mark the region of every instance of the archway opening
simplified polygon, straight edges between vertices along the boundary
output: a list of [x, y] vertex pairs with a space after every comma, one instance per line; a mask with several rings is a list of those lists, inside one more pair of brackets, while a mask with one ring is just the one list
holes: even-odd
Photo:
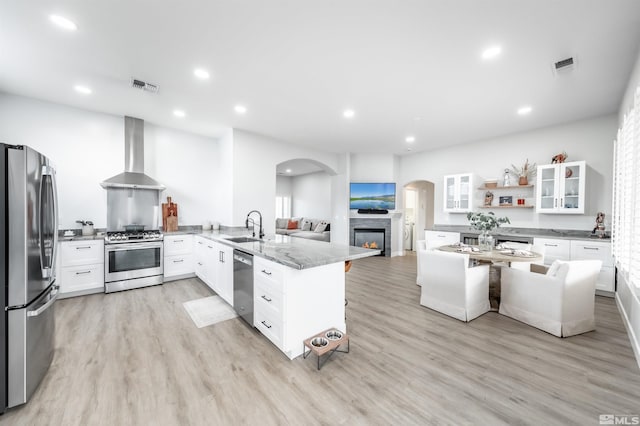
[[416, 251], [416, 241], [424, 239], [424, 230], [433, 228], [434, 220], [434, 183], [424, 180], [417, 180], [408, 183], [403, 187], [404, 203], [403, 207], [405, 220], [404, 231], [404, 250]]

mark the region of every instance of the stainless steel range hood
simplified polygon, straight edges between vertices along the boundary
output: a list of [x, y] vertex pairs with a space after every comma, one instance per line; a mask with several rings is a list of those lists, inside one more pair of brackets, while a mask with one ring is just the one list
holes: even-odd
[[166, 187], [152, 178], [144, 174], [144, 121], [140, 119], [125, 116], [125, 171], [101, 182], [101, 186], [105, 188], [128, 188], [145, 189], [164, 190]]

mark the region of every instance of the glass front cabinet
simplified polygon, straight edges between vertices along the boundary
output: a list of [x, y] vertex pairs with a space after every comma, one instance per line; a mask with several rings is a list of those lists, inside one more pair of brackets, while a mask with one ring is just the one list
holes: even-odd
[[444, 211], [454, 213], [465, 213], [473, 210], [472, 202], [473, 199], [472, 188], [473, 181], [472, 174], [458, 174], [456, 175], [448, 175], [444, 176]]
[[585, 206], [585, 187], [586, 163], [582, 161], [537, 166], [537, 199], [536, 208], [538, 213], [573, 214], [584, 214]]

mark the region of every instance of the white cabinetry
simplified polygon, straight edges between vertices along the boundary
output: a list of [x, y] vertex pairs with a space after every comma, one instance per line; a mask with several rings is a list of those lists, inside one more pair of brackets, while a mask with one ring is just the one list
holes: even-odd
[[455, 175], [448, 175], [444, 176], [444, 191], [443, 195], [444, 205], [444, 212], [461, 213], [473, 211], [473, 178], [472, 174], [457, 174]]
[[164, 237], [164, 282], [179, 279], [194, 273], [194, 266], [193, 243], [194, 237], [191, 235], [173, 235]]
[[597, 290], [609, 292], [614, 292], [614, 271], [613, 260], [611, 252], [611, 245], [609, 242], [595, 241], [558, 239], [534, 238], [534, 246], [541, 246], [545, 248], [545, 265], [550, 265], [555, 260], [589, 260], [593, 259], [602, 261], [602, 267], [596, 285]]
[[538, 166], [537, 171], [537, 196], [536, 207], [538, 213], [575, 214], [584, 214], [585, 204], [586, 162], [582, 161]]
[[589, 241], [573, 240], [571, 243], [571, 260], [601, 260], [603, 263], [596, 285], [596, 289], [609, 292], [615, 292], [614, 269], [613, 259], [611, 251], [611, 244], [607, 242], [595, 241]]
[[293, 269], [265, 259], [254, 256], [254, 326], [292, 360], [303, 353], [303, 340], [326, 329], [334, 327], [346, 332], [344, 312], [345, 278], [343, 262], [301, 270]]
[[233, 248], [224, 244], [220, 243], [202, 237], [196, 236], [194, 246], [195, 274], [230, 305], [233, 305]]
[[104, 240], [99, 239], [97, 240], [65, 241], [59, 243], [60, 256], [58, 258], [58, 272], [56, 281], [60, 288], [60, 298], [69, 297], [100, 292], [104, 292]]

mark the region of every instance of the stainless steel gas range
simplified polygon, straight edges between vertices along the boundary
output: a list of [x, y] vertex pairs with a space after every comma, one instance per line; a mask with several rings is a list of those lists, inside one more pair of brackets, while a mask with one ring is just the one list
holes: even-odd
[[163, 280], [163, 234], [157, 230], [150, 231], [126, 231], [108, 232], [105, 241], [105, 293], [109, 293], [136, 288], [162, 284]]

